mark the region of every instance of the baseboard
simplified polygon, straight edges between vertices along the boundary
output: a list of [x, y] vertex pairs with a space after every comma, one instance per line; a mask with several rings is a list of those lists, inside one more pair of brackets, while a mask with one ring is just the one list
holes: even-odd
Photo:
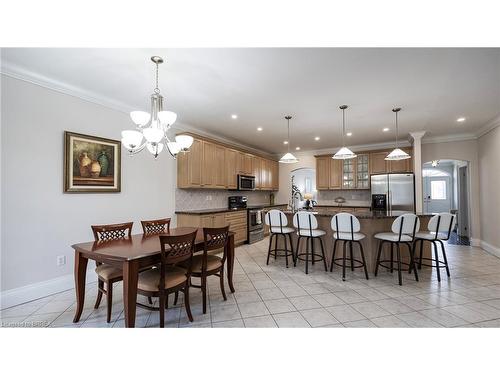
[[[0, 297], [0, 308], [3, 309], [7, 308], [28, 302], [54, 294], [62, 292], [74, 288], [74, 278], [73, 274], [67, 275], [48, 280], [1, 292]], [[86, 284], [96, 282], [96, 277], [93, 271], [94, 265], [87, 270]]]
[[482, 241], [480, 239], [476, 238], [470, 238], [470, 242], [471, 246], [481, 247], [481, 245]]
[[481, 248], [493, 255], [500, 258], [500, 248], [494, 246], [484, 241], [481, 241]]

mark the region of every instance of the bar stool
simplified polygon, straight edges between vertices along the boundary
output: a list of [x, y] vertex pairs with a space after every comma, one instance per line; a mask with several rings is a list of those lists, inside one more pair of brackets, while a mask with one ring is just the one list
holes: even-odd
[[[273, 209], [267, 212], [265, 216], [265, 224], [269, 226], [270, 236], [268, 252], [266, 265], [269, 265], [269, 259], [271, 254], [273, 254], [276, 260], [278, 256], [286, 258], [286, 266], [288, 269], [288, 257], [291, 256], [293, 262], [295, 259], [293, 249], [291, 233], [295, 232], [293, 228], [287, 227], [288, 223], [286, 215], [280, 210]], [[282, 236], [284, 241], [284, 249], [278, 249], [278, 236]], [[275, 242], [274, 250], [271, 248], [273, 238], [274, 236]], [[290, 250], [287, 246], [287, 236], [290, 244]]]
[[[334, 232], [333, 235], [334, 240], [332, 260], [331, 261], [330, 272], [333, 272], [333, 265], [335, 264], [342, 267], [342, 280], [345, 281], [345, 276], [346, 260], [350, 260], [350, 267], [352, 272], [356, 268], [364, 267], [365, 276], [367, 280], [369, 279], [364, 254], [363, 247], [360, 241], [367, 236], [360, 232], [361, 229], [359, 220], [353, 215], [349, 213], [339, 213], [334, 216], [331, 221], [331, 227]], [[343, 244], [343, 258], [335, 258], [337, 242], [342, 240]], [[353, 254], [353, 243], [358, 243], [362, 261], [353, 258]], [[347, 244], [349, 244], [350, 252], [350, 257], [346, 259], [346, 250]], [[337, 263], [342, 259], [342, 264]], [[358, 265], [354, 265], [355, 261]]]
[[[437, 277], [439, 282], [441, 281], [440, 272], [440, 268], [446, 268], [447, 276], [450, 277], [450, 273], [443, 241], [449, 240], [456, 218], [452, 213], [440, 213], [430, 218], [428, 225], [428, 232], [417, 232], [415, 235], [415, 239], [413, 245], [413, 249], [415, 253], [417, 244], [420, 240], [420, 252], [419, 257], [415, 259], [416, 263], [418, 259], [418, 268], [421, 269], [423, 260], [428, 260], [432, 262], [429, 264], [423, 264], [428, 267], [435, 267], [437, 271]], [[435, 259], [429, 258], [422, 258], [424, 240], [432, 243], [434, 250]], [[438, 242], [441, 246], [444, 261], [439, 260], [437, 244]], [[431, 264], [434, 259], [435, 265]]]
[[[298, 238], [297, 242], [296, 253], [294, 264], [296, 267], [297, 259], [305, 261], [305, 273], [308, 274], [309, 252], [311, 252], [311, 261], [314, 266], [315, 263], [315, 256], [320, 258], [318, 260], [323, 260], [325, 271], [327, 271], [327, 267], [326, 260], [322, 238], [326, 233], [325, 231], [318, 229], [318, 223], [316, 218], [312, 213], [300, 211], [293, 216], [293, 224], [297, 231]], [[322, 254], [315, 254], [314, 241], [317, 237], [320, 241]], [[306, 249], [305, 253], [299, 253], [299, 246], [302, 238], [306, 238]], [[311, 244], [311, 249], [309, 246], [309, 241]], [[305, 255], [305, 259], [300, 257]]]
[[[399, 285], [402, 285], [401, 265], [404, 264], [409, 266], [408, 270], [410, 274], [413, 268], [415, 272], [415, 280], [418, 281], [417, 269], [414, 260], [414, 250], [411, 245], [419, 228], [420, 224], [419, 218], [414, 214], [409, 213], [398, 216], [394, 221], [391, 228], [392, 232], [377, 233], [374, 237], [380, 240], [375, 271], [375, 276], [377, 276], [379, 265], [393, 272], [394, 254], [394, 247], [396, 247]], [[401, 262], [400, 244], [406, 244], [408, 247], [410, 255], [410, 264]], [[391, 243], [391, 256], [390, 260], [380, 260], [382, 250], [384, 243]], [[390, 262], [390, 266], [385, 265], [386, 262]]]

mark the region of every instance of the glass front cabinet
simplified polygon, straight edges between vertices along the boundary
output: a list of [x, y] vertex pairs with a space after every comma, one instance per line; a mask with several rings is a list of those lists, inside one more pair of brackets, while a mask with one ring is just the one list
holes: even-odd
[[357, 174], [356, 178], [357, 182], [356, 184], [358, 189], [370, 189], [369, 166], [369, 156], [366, 154], [360, 154], [357, 158]]

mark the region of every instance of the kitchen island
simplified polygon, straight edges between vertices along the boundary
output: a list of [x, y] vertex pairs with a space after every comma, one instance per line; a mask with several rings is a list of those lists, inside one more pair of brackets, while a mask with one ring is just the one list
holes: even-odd
[[[367, 236], [361, 242], [363, 246], [366, 261], [368, 270], [371, 277], [375, 269], [378, 246], [378, 240], [374, 238], [375, 234], [381, 232], [391, 232], [391, 227], [394, 220], [398, 216], [408, 212], [396, 211], [372, 211], [366, 210], [353, 212], [351, 213], [359, 219], [361, 226], [361, 232]], [[323, 242], [327, 259], [328, 270], [329, 269], [333, 250], [333, 231], [331, 227], [331, 221], [333, 216], [340, 212], [338, 208], [334, 207], [325, 208], [321, 207], [309, 211], [316, 216], [318, 223], [318, 228], [323, 230], [327, 233], [323, 238]], [[432, 215], [418, 213], [421, 230], [426, 230], [428, 222]], [[430, 246], [428, 242], [424, 242], [423, 257], [431, 257]], [[403, 262], [408, 262], [409, 258], [409, 254], [405, 245], [403, 245], [401, 253]], [[390, 259], [390, 246], [385, 245], [381, 259]], [[289, 210], [284, 212], [287, 216], [288, 222], [288, 226], [292, 226], [293, 212]], [[360, 254], [355, 244], [353, 250], [354, 259], [360, 259]], [[340, 257], [342, 252], [342, 246], [337, 243], [337, 251], [336, 258]], [[294, 249], [296, 252], [297, 237], [295, 233], [292, 234]], [[315, 246], [315, 254], [321, 254], [321, 248], [318, 242]], [[300, 252], [305, 251], [305, 247], [306, 241], [301, 241], [300, 248]], [[316, 266], [322, 268], [322, 262], [317, 261]], [[302, 266], [304, 262], [298, 261], [297, 267]], [[279, 242], [278, 246], [283, 249], [283, 244]]]

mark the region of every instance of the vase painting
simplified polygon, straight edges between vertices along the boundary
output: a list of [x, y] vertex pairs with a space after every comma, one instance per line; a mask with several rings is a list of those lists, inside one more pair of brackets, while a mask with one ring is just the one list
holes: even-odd
[[119, 141], [74, 133], [65, 132], [65, 192], [120, 192], [120, 181], [121, 177], [120, 172], [121, 145]]

